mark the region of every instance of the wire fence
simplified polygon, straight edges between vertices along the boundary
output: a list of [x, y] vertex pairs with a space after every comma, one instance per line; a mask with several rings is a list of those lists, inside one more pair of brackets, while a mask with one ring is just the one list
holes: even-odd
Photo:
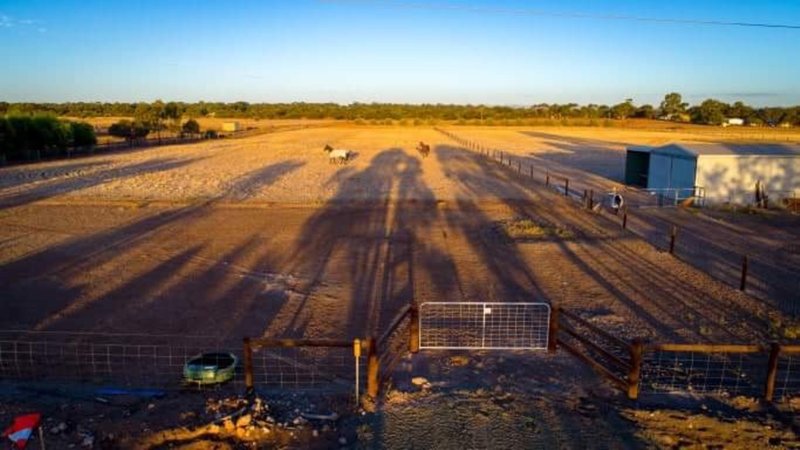
[[154, 336], [127, 334], [31, 332], [0, 331], [0, 378], [25, 381], [51, 381], [117, 385], [135, 387], [183, 388], [182, 380], [184, 365], [191, 358], [203, 353], [232, 353], [238, 357], [241, 345], [235, 341], [227, 341], [208, 336]]
[[[103, 385], [136, 388], [157, 388], [170, 390], [193, 389], [219, 389], [225, 387], [242, 390], [246, 387], [243, 345], [241, 340], [209, 336], [152, 335], [140, 334], [37, 332], [13, 331], [0, 331], [0, 379], [27, 382], [33, 381]], [[275, 389], [341, 391], [352, 391], [357, 370], [363, 387], [365, 358], [355, 358], [351, 344], [346, 347], [305, 346], [302, 340], [296, 347], [260, 346], [251, 353], [252, 381], [255, 388], [261, 390]], [[189, 359], [208, 353], [232, 354], [237, 360], [232, 379], [222, 385], [203, 386], [184, 380], [184, 370]]]
[[764, 378], [766, 374], [766, 362], [762, 356], [745, 353], [721, 353], [656, 351], [646, 355], [642, 365], [641, 392], [687, 392], [705, 394], [760, 396], [764, 389]]
[[[366, 386], [366, 369], [364, 357], [354, 357], [352, 347], [280, 347], [276, 348], [260, 348], [253, 351], [253, 382], [256, 389], [265, 390], [274, 389], [315, 390], [353, 392], [357, 371], [359, 379], [359, 386]], [[359, 365], [358, 372], [355, 365]]]

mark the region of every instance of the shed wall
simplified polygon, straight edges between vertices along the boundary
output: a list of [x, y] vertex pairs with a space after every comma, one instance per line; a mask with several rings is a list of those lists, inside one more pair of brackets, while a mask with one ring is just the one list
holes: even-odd
[[761, 180], [765, 185], [766, 192], [773, 200], [777, 200], [785, 192], [795, 190], [800, 194], [800, 156], [740, 156], [700, 155], [697, 160], [697, 170], [696, 185], [704, 187], [707, 202], [716, 203], [730, 202], [740, 204], [749, 204], [755, 202], [755, 186], [757, 181]]

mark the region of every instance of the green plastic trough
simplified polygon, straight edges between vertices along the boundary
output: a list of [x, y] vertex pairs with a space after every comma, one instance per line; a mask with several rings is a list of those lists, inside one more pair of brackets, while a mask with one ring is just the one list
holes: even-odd
[[199, 385], [206, 385], [223, 383], [233, 379], [236, 366], [238, 362], [238, 358], [233, 353], [216, 352], [199, 354], [189, 359], [184, 366], [184, 379], [187, 383]]

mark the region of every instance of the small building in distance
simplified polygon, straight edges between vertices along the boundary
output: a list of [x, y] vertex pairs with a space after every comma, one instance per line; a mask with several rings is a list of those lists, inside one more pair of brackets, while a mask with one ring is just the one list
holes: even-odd
[[222, 123], [222, 131], [225, 132], [236, 132], [241, 130], [240, 122], [236, 121], [228, 121]]
[[745, 123], [744, 119], [740, 118], [727, 118], [722, 124], [723, 127], [734, 126], [743, 126]]
[[637, 146], [627, 147], [625, 177], [626, 184], [637, 186], [661, 193], [666, 197], [682, 199], [702, 194], [706, 203], [721, 203], [752, 204], [756, 202], [756, 184], [763, 186], [763, 191], [773, 204], [787, 198], [797, 198], [800, 194], [800, 145], [766, 144], [708, 144], [680, 143], [657, 147]]

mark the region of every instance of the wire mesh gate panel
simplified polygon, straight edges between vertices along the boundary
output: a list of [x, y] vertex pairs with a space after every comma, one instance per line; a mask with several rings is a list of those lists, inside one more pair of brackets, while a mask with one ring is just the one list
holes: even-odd
[[550, 306], [544, 303], [505, 303], [493, 302], [489, 303], [467, 302], [428, 302], [420, 304], [419, 319], [420, 349], [518, 349], [543, 350], [547, 348], [550, 316]]

